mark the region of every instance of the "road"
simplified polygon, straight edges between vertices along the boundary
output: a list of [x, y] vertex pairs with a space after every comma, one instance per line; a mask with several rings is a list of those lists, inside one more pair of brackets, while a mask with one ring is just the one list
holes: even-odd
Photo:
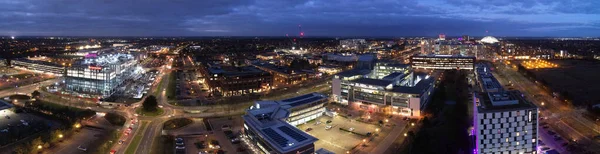
[[531, 81], [521, 74], [519, 73], [513, 68], [499, 64], [496, 72], [493, 73], [496, 78], [504, 85], [508, 84], [510, 80], [514, 84], [513, 88], [520, 91], [525, 94], [526, 97], [540, 108], [540, 117], [544, 117], [548, 118], [547, 121], [555, 121], [550, 123], [550, 127], [562, 136], [566, 140], [575, 141], [587, 149], [595, 151], [600, 151], [600, 144], [596, 141], [591, 140], [592, 136], [600, 135], [597, 124], [593, 121], [582, 117], [582, 113], [585, 112], [585, 109], [578, 109], [567, 103], [557, 99], [553, 98], [553, 96], [540, 86], [543, 85]]
[[0, 91], [0, 97], [4, 97], [16, 94], [30, 94], [34, 91], [38, 89], [38, 87], [43, 86], [47, 86], [58, 82], [62, 82], [62, 77], [59, 77], [52, 79], [37, 83], [19, 87], [8, 89]]

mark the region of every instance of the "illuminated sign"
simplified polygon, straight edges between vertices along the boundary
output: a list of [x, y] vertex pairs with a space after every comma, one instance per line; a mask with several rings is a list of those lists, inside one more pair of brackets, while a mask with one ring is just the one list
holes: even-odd
[[101, 70], [102, 68], [103, 67], [92, 66], [87, 67], [92, 70]]

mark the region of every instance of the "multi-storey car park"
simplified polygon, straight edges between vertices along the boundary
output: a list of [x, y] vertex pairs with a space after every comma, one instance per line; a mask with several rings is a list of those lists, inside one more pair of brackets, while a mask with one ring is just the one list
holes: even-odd
[[277, 101], [257, 101], [247, 112], [243, 117], [244, 123], [243, 135], [245, 139], [245, 142], [261, 153], [278, 154], [310, 154], [315, 153], [314, 144], [318, 139], [296, 128], [295, 126], [317, 118], [325, 114], [326, 110], [325, 105], [328, 99], [325, 95], [317, 93], [312, 93]]
[[393, 114], [398, 114], [406, 116], [417, 117], [421, 116], [421, 112], [429, 101], [432, 94], [435, 88], [435, 77], [432, 77], [426, 73], [418, 72], [413, 72], [412, 68], [408, 65], [383, 63], [378, 62], [373, 70], [364, 69], [358, 70], [351, 70], [339, 73], [334, 76], [332, 80], [332, 99], [336, 102], [344, 105], [348, 105], [354, 108], [371, 112], [381, 112]]
[[144, 71], [137, 66], [137, 62], [131, 54], [113, 53], [109, 54], [105, 54], [96, 56], [86, 56], [86, 58], [77, 62], [71, 67], [67, 69], [65, 77], [66, 89], [68, 91], [85, 94], [97, 95], [101, 98], [105, 98], [110, 96], [115, 93], [118, 86], [122, 84], [128, 79], [134, 79], [139, 76]]
[[35, 72], [52, 74], [58, 76], [63, 76], [65, 72], [65, 67], [61, 65], [49, 62], [43, 61], [32, 60], [25, 58], [17, 58], [19, 59], [15, 59], [11, 60], [11, 66], [18, 68], [27, 69], [27, 70]]

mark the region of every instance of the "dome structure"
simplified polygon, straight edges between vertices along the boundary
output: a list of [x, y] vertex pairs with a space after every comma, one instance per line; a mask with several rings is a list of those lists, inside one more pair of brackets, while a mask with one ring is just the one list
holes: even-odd
[[498, 39], [494, 38], [496, 37], [489, 36], [485, 36], [487, 37], [482, 38], [480, 41], [484, 43], [488, 43], [491, 44], [499, 42]]

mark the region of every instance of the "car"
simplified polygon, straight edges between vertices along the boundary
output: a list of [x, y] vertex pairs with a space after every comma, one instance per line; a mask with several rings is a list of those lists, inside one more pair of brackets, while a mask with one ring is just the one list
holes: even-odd
[[174, 140], [180, 142], [184, 141], [183, 138], [181, 138], [179, 137]]
[[325, 130], [328, 130], [332, 128], [332, 126], [331, 125], [327, 125], [325, 128], [327, 129]]
[[84, 147], [80, 145], [79, 147], [78, 145], [78, 149], [83, 151], [87, 151], [87, 148]]
[[304, 131], [308, 132], [312, 130], [312, 128], [308, 128]]
[[549, 126], [545, 125], [542, 127], [545, 129], [549, 128]]
[[350, 130], [348, 131], [353, 131], [355, 129], [352, 127], [348, 129]]
[[333, 123], [331, 122], [333, 121], [330, 120], [326, 121], [326, 123]]
[[184, 144], [184, 142], [180, 141], [182, 142], [179, 141], [175, 143], [177, 144], [175, 145], [179, 146], [183, 146]]
[[316, 125], [321, 124], [321, 123], [322, 122], [318, 121], [314, 124]]
[[552, 131], [548, 131], [546, 132], [550, 135], [555, 135], [556, 133]]
[[228, 125], [224, 125], [220, 128], [223, 130], [231, 130], [231, 127]]
[[10, 119], [10, 118], [7, 114], [5, 117], [6, 119]]
[[119, 144], [123, 144], [124, 142], [125, 141], [121, 140], [117, 143]]
[[1, 130], [0, 131], [1, 132], [8, 132], [8, 128], [5, 129]]
[[183, 146], [176, 146], [175, 149], [185, 149], [185, 147]]

